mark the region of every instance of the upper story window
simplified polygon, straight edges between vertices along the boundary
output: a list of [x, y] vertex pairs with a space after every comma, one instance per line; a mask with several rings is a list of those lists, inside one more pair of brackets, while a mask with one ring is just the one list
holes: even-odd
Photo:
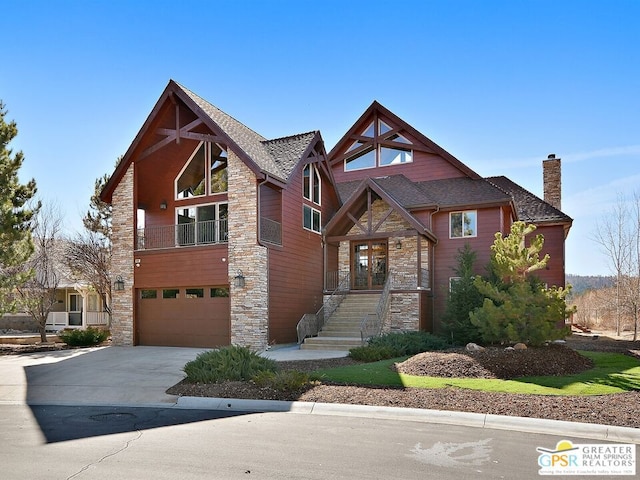
[[450, 212], [450, 238], [454, 238], [477, 237], [477, 211], [473, 210], [467, 210], [469, 211]]
[[184, 199], [226, 192], [228, 183], [227, 168], [227, 153], [222, 147], [215, 143], [201, 142], [191, 156], [176, 179], [175, 182], [176, 199]]
[[[412, 143], [405, 137], [382, 120], [378, 119], [377, 123], [372, 121], [362, 132], [359, 137], [347, 150], [347, 152], [354, 151], [353, 155], [345, 159], [344, 167], [345, 171], [349, 171], [370, 168], [407, 163], [412, 162], [413, 154], [411, 147]], [[398, 145], [399, 144], [407, 145], [406, 147]]]
[[214, 204], [200, 205], [185, 207], [180, 207], [176, 209], [176, 241], [178, 245], [183, 246], [227, 242], [228, 238], [228, 203], [216, 203]]
[[317, 204], [320, 205], [321, 201], [321, 185], [320, 174], [315, 164], [307, 164], [303, 170], [303, 194], [304, 198]]
[[307, 205], [303, 205], [303, 227], [308, 230], [318, 233], [322, 232], [321, 231], [321, 212], [318, 210]]

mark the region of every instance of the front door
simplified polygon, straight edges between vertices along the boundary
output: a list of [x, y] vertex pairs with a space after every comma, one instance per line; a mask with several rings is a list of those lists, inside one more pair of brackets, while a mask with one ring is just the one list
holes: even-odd
[[83, 300], [81, 295], [76, 293], [69, 293], [69, 326], [82, 326], [82, 302]]
[[351, 265], [352, 289], [358, 289], [369, 290], [382, 288], [385, 282], [387, 274], [387, 244], [386, 240], [373, 240], [369, 241], [352, 242], [351, 257], [352, 258]]

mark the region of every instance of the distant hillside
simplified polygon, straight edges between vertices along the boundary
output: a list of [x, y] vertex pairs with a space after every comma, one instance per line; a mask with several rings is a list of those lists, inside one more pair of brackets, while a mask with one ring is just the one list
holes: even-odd
[[566, 274], [565, 280], [567, 284], [572, 284], [572, 295], [577, 295], [587, 290], [592, 290], [605, 288], [613, 286], [614, 282], [614, 277], [608, 276], [585, 276]]

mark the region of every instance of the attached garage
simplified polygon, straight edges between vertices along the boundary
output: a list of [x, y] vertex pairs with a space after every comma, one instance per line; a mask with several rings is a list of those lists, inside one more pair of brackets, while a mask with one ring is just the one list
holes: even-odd
[[230, 344], [230, 312], [229, 289], [225, 287], [177, 287], [158, 289], [140, 289], [136, 291], [137, 311], [136, 333], [138, 345], [189, 347], [214, 347]]

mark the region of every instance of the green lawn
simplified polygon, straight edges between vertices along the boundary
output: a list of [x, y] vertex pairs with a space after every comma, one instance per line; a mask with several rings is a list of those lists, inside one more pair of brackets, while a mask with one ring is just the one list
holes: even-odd
[[404, 361], [407, 357], [319, 371], [325, 381], [354, 385], [426, 388], [437, 388], [454, 387], [493, 392], [553, 395], [598, 395], [618, 393], [640, 389], [640, 361], [629, 356], [614, 353], [592, 352], [581, 351], [579, 353], [593, 360], [594, 368], [579, 374], [557, 377], [525, 377], [513, 380], [423, 377], [396, 373], [390, 368], [393, 363]]

